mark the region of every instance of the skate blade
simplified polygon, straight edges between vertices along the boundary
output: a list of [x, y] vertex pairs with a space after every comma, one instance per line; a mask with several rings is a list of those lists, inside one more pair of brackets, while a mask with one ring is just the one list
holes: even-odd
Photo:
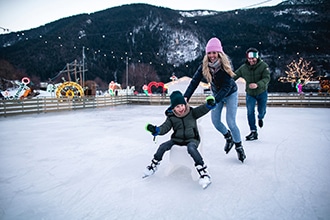
[[206, 189], [211, 183], [211, 179], [209, 178], [206, 179], [202, 178], [204, 179], [200, 179], [199, 184], [203, 187], [201, 188]]
[[224, 150], [227, 155], [231, 150], [232, 149], [234, 144], [232, 144], [230, 148], [229, 146], [229, 148]]
[[246, 137], [246, 141], [251, 141], [258, 140], [258, 138], [249, 138], [251, 139], [247, 138]]
[[237, 159], [243, 163], [245, 162], [243, 161], [247, 158], [245, 157], [243, 158], [239, 158]]
[[143, 177], [143, 179], [151, 176], [152, 175], [153, 175], [153, 173], [151, 174], [143, 174], [142, 179]]
[[203, 184], [202, 187], [205, 191], [206, 188], [208, 188], [208, 186], [213, 182], [208, 182], [210, 183]]
[[149, 173], [143, 173], [142, 179], [143, 177], [143, 179], [148, 177], [154, 174], [156, 172], [153, 172]]

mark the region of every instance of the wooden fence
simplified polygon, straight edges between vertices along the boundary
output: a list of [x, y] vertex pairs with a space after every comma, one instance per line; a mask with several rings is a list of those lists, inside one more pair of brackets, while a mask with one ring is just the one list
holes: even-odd
[[[83, 97], [78, 99], [58, 98], [48, 98], [44, 97], [38, 98], [19, 100], [0, 100], [0, 116], [8, 116], [22, 114], [27, 114], [44, 113], [57, 111], [78, 110], [80, 109], [97, 108], [127, 104], [154, 105], [170, 105], [170, 100], [168, 96], [120, 96], [108, 97], [104, 96], [100, 97], [88, 96], [90, 97]], [[326, 95], [322, 96], [318, 95], [306, 95], [300, 96], [296, 94], [269, 94], [268, 99], [268, 106], [298, 107], [307, 107], [330, 108], [330, 96]], [[196, 105], [204, 102], [207, 95], [195, 95], [190, 100], [190, 105]], [[245, 95], [239, 95], [239, 106], [245, 106]]]

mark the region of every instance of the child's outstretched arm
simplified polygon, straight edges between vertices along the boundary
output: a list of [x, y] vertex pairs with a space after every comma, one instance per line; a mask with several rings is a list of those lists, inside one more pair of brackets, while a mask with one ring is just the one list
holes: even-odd
[[201, 117], [208, 113], [208, 112], [216, 107], [216, 102], [214, 97], [213, 96], [209, 96], [205, 99], [206, 103], [205, 104], [201, 104], [201, 105], [193, 109], [193, 113], [196, 119]]
[[159, 126], [153, 125], [148, 123], [147, 125], [146, 123], [145, 129], [150, 132], [154, 137], [158, 135], [163, 135], [169, 132], [172, 128], [172, 123], [169, 116], [167, 118], [164, 123], [163, 123]]

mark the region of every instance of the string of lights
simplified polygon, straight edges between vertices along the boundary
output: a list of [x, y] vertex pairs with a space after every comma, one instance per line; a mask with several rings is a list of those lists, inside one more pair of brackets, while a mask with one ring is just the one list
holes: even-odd
[[[87, 51], [85, 52], [93, 55], [93, 57], [100, 56], [106, 58], [124, 60], [128, 56], [129, 61], [133, 61], [139, 63], [149, 63], [150, 65], [154, 64], [154, 65], [158, 64], [162, 66], [165, 65], [164, 61], [159, 63], [160, 59], [166, 55], [158, 52], [143, 50], [136, 51], [130, 50], [130, 52], [116, 49], [112, 49], [110, 44], [108, 48], [98, 48], [91, 46], [86, 45], [86, 42], [78, 42], [88, 37], [98, 38], [106, 40], [109, 34], [99, 33], [92, 33], [80, 38], [78, 36], [78, 41], [72, 44], [72, 39], [69, 43], [67, 40], [67, 37], [64, 37], [56, 35], [39, 35], [39, 39], [43, 41], [43, 43], [47, 44], [56, 45], [59, 47], [70, 49], [77, 50], [77, 53], [80, 53], [80, 50], [84, 45]], [[264, 42], [254, 40], [246, 41], [246, 40], [239, 45], [234, 45], [226, 44], [225, 49], [229, 49], [236, 50], [245, 46], [250, 45], [262, 45]], [[26, 36], [24, 32], [20, 32], [22, 33], [17, 33], [17, 37], [21, 40], [30, 40], [30, 38]], [[113, 34], [125, 34], [128, 32], [121, 32], [111, 33]], [[68, 43], [70, 45], [64, 45]], [[149, 57], [148, 61], [147, 57]], [[188, 67], [188, 65], [185, 66]]]

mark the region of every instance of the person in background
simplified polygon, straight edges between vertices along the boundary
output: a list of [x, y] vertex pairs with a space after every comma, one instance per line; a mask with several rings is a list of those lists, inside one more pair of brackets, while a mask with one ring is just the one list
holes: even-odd
[[270, 79], [270, 73], [268, 65], [260, 58], [258, 50], [254, 48], [249, 48], [246, 52], [246, 62], [239, 67], [235, 72], [234, 81], [241, 77], [246, 81], [246, 100], [247, 116], [248, 122], [250, 129], [250, 134], [246, 136], [246, 140], [257, 140], [258, 136], [256, 123], [255, 108], [257, 102], [258, 118], [258, 124], [261, 129], [264, 124], [263, 120], [265, 116], [268, 96], [267, 90]]
[[[184, 94], [188, 102], [189, 100], [203, 78], [209, 83], [213, 95], [217, 104], [215, 109], [211, 111], [211, 119], [214, 126], [224, 137], [226, 141], [224, 149], [227, 155], [234, 145], [239, 159], [242, 163], [246, 157], [241, 141], [240, 131], [236, 123], [236, 117], [238, 105], [238, 88], [233, 78], [234, 74], [229, 57], [224, 53], [221, 42], [218, 38], [214, 37], [209, 40], [206, 46], [206, 53], [203, 59], [203, 61], [194, 74], [193, 77]], [[226, 104], [226, 121], [229, 129], [222, 123], [221, 118], [222, 111], [225, 104]]]
[[199, 183], [205, 189], [211, 182], [210, 176], [207, 170], [207, 166], [205, 164], [201, 155], [198, 150], [198, 147], [200, 143], [200, 137], [197, 125], [197, 119], [203, 116], [215, 107], [214, 97], [210, 96], [206, 98], [206, 103], [194, 108], [189, 106], [186, 102], [181, 92], [179, 91], [173, 91], [170, 96], [171, 104], [170, 108], [165, 111], [166, 116], [166, 120], [159, 126], [148, 124], [145, 126], [147, 131], [151, 132], [154, 137], [158, 135], [164, 135], [173, 129], [173, 133], [170, 139], [160, 145], [153, 158], [150, 165], [145, 169], [143, 177], [147, 177], [153, 174], [157, 169], [157, 167], [162, 159], [165, 152], [170, 150], [173, 145], [187, 146], [187, 151], [194, 161], [197, 170], [200, 176]]

